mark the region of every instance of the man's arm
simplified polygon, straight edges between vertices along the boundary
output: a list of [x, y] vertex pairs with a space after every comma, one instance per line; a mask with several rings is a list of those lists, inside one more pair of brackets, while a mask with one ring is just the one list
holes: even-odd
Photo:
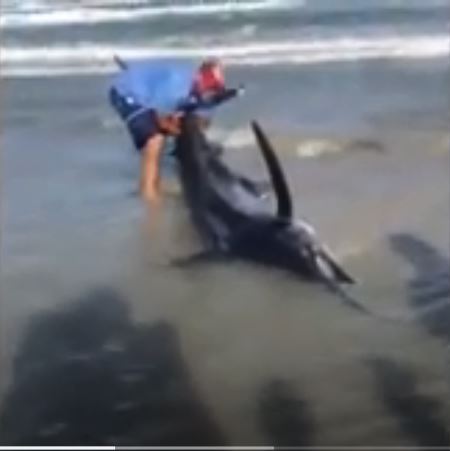
[[[164, 143], [165, 136], [176, 136], [180, 134], [180, 123], [182, 116], [181, 112], [168, 115], [160, 115], [154, 111], [154, 117], [155, 123], [159, 132], [151, 136], [144, 147], [141, 162], [140, 187], [139, 191], [143, 197], [155, 204], [159, 203], [160, 197], [160, 178], [159, 165]], [[209, 119], [198, 116], [197, 119], [201, 127], [206, 128], [209, 123]]]
[[162, 154], [165, 135], [174, 136], [178, 135], [180, 131], [179, 126], [179, 121], [175, 115], [161, 115], [156, 111], [152, 111], [153, 115], [153, 121], [156, 128], [157, 132], [150, 137], [143, 148], [141, 163], [139, 191], [142, 196], [154, 204], [158, 204], [160, 199], [160, 159]]
[[143, 197], [155, 204], [159, 203], [160, 197], [160, 184], [159, 161], [162, 153], [164, 140], [163, 134], [159, 133], [149, 138], [142, 152], [143, 152], [141, 161], [140, 182], [139, 191]]

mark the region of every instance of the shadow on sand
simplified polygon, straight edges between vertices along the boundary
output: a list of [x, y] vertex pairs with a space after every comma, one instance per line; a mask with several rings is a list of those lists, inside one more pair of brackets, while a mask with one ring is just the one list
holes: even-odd
[[450, 435], [446, 428], [445, 422], [440, 419], [441, 407], [439, 402], [420, 393], [417, 387], [417, 381], [412, 372], [401, 365], [386, 358], [375, 357], [367, 360], [367, 364], [374, 375], [377, 395], [381, 398], [391, 414], [395, 417], [400, 427], [405, 434], [413, 439], [418, 446], [425, 448], [432, 446], [450, 446]]
[[310, 410], [306, 402], [298, 397], [291, 386], [283, 380], [276, 379], [269, 382], [263, 389], [259, 401], [259, 421], [262, 429], [269, 443], [276, 446], [311, 446], [314, 438], [314, 421], [311, 415]]
[[90, 293], [84, 298], [68, 303], [63, 310], [37, 315], [30, 321], [13, 363], [12, 385], [5, 397], [0, 418], [0, 443], [11, 445], [98, 445], [104, 444], [127, 445], [225, 445], [225, 439], [195, 392], [181, 355], [178, 335], [171, 325], [161, 322], [150, 326], [133, 324], [130, 319], [126, 304], [115, 292], [99, 290]]
[[431, 245], [420, 239], [406, 233], [390, 235], [390, 243], [393, 249], [407, 260], [415, 270], [415, 274], [409, 283], [408, 301], [411, 308], [417, 313], [417, 317], [421, 324], [433, 335], [450, 344], [450, 261]]

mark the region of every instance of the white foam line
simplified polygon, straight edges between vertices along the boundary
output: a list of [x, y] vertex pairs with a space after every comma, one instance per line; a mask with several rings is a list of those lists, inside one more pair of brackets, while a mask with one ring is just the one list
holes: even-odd
[[0, 52], [1, 67], [0, 72], [1, 76], [17, 76], [81, 74], [105, 73], [115, 69], [112, 58], [115, 53], [128, 60], [137, 60], [145, 58], [202, 58], [206, 56], [220, 56], [228, 65], [259, 65], [288, 64], [299, 65], [387, 58], [396, 59], [421, 59], [448, 56], [450, 52], [450, 37], [445, 35], [431, 37], [425, 36], [386, 37], [381, 39], [345, 39], [304, 42], [287, 41], [283, 42], [249, 43], [245, 45], [223, 46], [199, 48], [188, 47], [184, 48], [166, 47], [153, 48], [145, 47], [124, 47], [102, 46], [86, 43], [77, 47], [42, 47], [30, 48], [4, 47]]
[[119, 54], [126, 59], [136, 59], [156, 57], [169, 58], [178, 57], [192, 58], [216, 55], [221, 57], [236, 58], [253, 58], [258, 57], [271, 60], [279, 58], [289, 60], [309, 60], [348, 57], [373, 54], [378, 57], [384, 54], [429, 56], [450, 54], [450, 36], [445, 35], [433, 36], [421, 36], [389, 37], [378, 39], [360, 39], [350, 38], [321, 40], [305, 42], [292, 41], [270, 42], [252, 42], [242, 45], [225, 45], [210, 47], [120, 47], [109, 45], [105, 46], [87, 43], [75, 47], [63, 46], [37, 47], [26, 48], [18, 47], [3, 47], [0, 54], [0, 58], [3, 63], [8, 63], [24, 61], [35, 62], [43, 61], [48, 62], [68, 61], [77, 62], [108, 62], [115, 53]]
[[26, 68], [0, 68], [0, 77], [4, 79], [9, 78], [23, 78], [46, 77], [77, 76], [86, 76], [108, 74], [114, 70], [114, 66], [104, 67], [99, 66], [83, 67], [69, 67], [51, 68], [46, 67]]
[[77, 47], [61, 46], [24, 48], [16, 47], [2, 47], [0, 55], [0, 60], [5, 64], [23, 62], [37, 63], [42, 62], [50, 63], [61, 62], [67, 62], [78, 63], [109, 62], [115, 53], [126, 59], [137, 59], [157, 57], [168, 58], [178, 57], [193, 58], [208, 56], [215, 56], [261, 62], [284, 61], [299, 62], [308, 61], [337, 60], [351, 58], [391, 55], [396, 56], [430, 56], [445, 55], [450, 53], [450, 37], [445, 35], [431, 37], [427, 36], [390, 37], [379, 39], [356, 39], [352, 38], [303, 42], [292, 41], [272, 42], [250, 42], [244, 45], [225, 45], [213, 47], [123, 47], [107, 46], [85, 43]]
[[[99, 8], [67, 8], [58, 10], [40, 11], [27, 14], [19, 13], [8, 13], [0, 15], [0, 26], [4, 29], [28, 26], [56, 26], [72, 24], [92, 24], [119, 21], [132, 21], [149, 18], [158, 18], [165, 16], [210, 15], [224, 13], [240, 13], [258, 11], [268, 9], [280, 9], [292, 7], [293, 3], [276, 0], [255, 0], [246, 2], [230, 1], [203, 4], [185, 5], [172, 5], [136, 8], [132, 9], [128, 8], [113, 9]], [[297, 1], [295, 5], [301, 5], [302, 1]]]

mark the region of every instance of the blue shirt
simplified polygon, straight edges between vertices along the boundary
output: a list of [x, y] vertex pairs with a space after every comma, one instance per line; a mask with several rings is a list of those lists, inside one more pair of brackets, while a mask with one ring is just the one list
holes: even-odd
[[[130, 116], [134, 116], [145, 110], [154, 109], [162, 114], [169, 114], [180, 110], [181, 106], [189, 100], [191, 90], [198, 67], [194, 62], [182, 60], [152, 59], [128, 63], [126, 69], [121, 70], [114, 78], [111, 86], [116, 89], [119, 95], [123, 97], [128, 105], [140, 108], [130, 108], [133, 112]], [[202, 112], [207, 113], [204, 107]]]

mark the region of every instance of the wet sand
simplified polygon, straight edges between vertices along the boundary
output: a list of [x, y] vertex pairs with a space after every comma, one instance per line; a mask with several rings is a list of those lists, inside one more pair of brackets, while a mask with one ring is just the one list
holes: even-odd
[[[180, 198], [169, 194], [158, 217], [152, 216], [134, 194], [138, 158], [129, 157], [127, 137], [104, 106], [85, 109], [85, 117], [71, 117], [76, 111], [66, 106], [77, 97], [70, 89], [59, 113], [56, 105], [42, 121], [31, 108], [8, 117], [2, 134], [3, 202], [1, 335], [3, 400], [0, 424], [1, 443], [33, 444], [64, 443], [287, 445], [445, 445], [449, 443], [450, 406], [449, 213], [449, 134], [440, 128], [378, 125], [337, 135], [306, 129], [287, 135], [265, 119], [290, 181], [298, 216], [309, 220], [358, 282], [351, 292], [375, 312], [409, 319], [395, 322], [363, 316], [320, 288], [278, 271], [240, 263], [215, 264], [183, 271], [169, 266], [172, 258], [192, 252], [197, 246]], [[245, 147], [228, 151], [227, 160], [251, 176], [265, 175], [258, 152]], [[319, 141], [325, 151], [310, 157], [297, 150], [316, 146]], [[51, 95], [35, 93], [36, 108]]]

